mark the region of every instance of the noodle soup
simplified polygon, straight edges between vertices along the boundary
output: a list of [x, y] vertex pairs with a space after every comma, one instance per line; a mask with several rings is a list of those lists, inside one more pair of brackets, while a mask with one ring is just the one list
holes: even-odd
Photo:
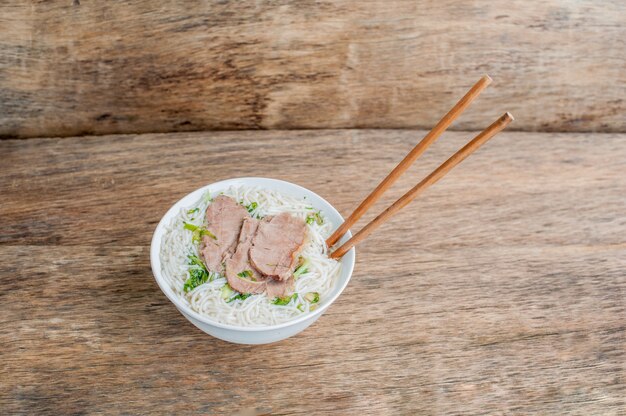
[[244, 327], [258, 327], [274, 325], [286, 322], [313, 311], [331, 292], [341, 271], [341, 263], [329, 258], [325, 241], [337, 224], [331, 224], [322, 212], [316, 211], [306, 199], [299, 199], [276, 191], [257, 187], [231, 186], [219, 194], [232, 198], [247, 209], [251, 217], [260, 218], [288, 213], [306, 223], [306, 240], [299, 253], [300, 263], [293, 273], [295, 279], [293, 295], [282, 298], [271, 298], [262, 293], [258, 294], [237, 293], [230, 288], [226, 279], [222, 274], [208, 271], [204, 266], [199, 248], [198, 230], [204, 226], [206, 210], [215, 195], [206, 194], [193, 205], [185, 207], [166, 224], [160, 248], [161, 270], [163, 276], [177, 297], [190, 309], [217, 322]]

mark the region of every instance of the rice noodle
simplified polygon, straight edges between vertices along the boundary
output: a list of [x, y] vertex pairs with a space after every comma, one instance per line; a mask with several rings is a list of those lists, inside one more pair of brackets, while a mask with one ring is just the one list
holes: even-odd
[[[167, 225], [160, 252], [163, 275], [179, 298], [193, 310], [218, 322], [247, 327], [272, 325], [282, 323], [308, 312], [311, 305], [303, 297], [309, 292], [316, 292], [320, 294], [320, 303], [330, 293], [340, 272], [340, 263], [328, 257], [325, 241], [333, 229], [333, 225], [328, 222], [322, 212], [323, 224], [319, 225], [315, 222], [307, 225], [307, 241], [300, 255], [309, 261], [308, 271], [300, 275], [295, 284], [296, 299], [284, 306], [274, 305], [265, 294], [253, 295], [244, 300], [237, 300], [227, 303], [221, 297], [221, 289], [226, 283], [226, 279], [218, 275], [213, 280], [203, 284], [185, 294], [183, 289], [184, 283], [189, 277], [188, 254], [198, 255], [198, 246], [192, 242], [192, 232], [183, 228], [184, 222], [196, 225], [203, 225], [206, 209], [209, 204], [209, 194], [192, 206], [185, 208]], [[274, 215], [284, 212], [288, 212], [304, 221], [313, 211], [307, 201], [287, 196], [276, 191], [262, 189], [255, 187], [231, 187], [222, 193], [246, 205], [256, 202], [258, 207], [251, 214], [261, 216]]]

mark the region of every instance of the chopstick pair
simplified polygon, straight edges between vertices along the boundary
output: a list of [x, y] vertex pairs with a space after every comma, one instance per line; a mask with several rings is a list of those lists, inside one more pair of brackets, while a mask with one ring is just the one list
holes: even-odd
[[[453, 122], [493, 80], [486, 74], [480, 79], [406, 156], [368, 196], [326, 241], [327, 247], [332, 247], [345, 233], [382, 195], [414, 162]], [[430, 174], [395, 202], [357, 233], [349, 240], [330, 254], [330, 258], [339, 259], [353, 247], [362, 241], [431, 185], [435, 183], [482, 145], [501, 131], [513, 120], [513, 116], [508, 111], [453, 155]]]

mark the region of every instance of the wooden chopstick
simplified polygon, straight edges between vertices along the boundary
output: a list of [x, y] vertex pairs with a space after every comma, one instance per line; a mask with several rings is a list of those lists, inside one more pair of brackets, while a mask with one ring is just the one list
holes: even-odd
[[329, 257], [336, 259], [340, 258], [345, 254], [353, 247], [363, 240], [419, 195], [423, 191], [436, 182], [486, 142], [502, 130], [513, 120], [513, 116], [507, 112], [463, 147], [420, 182], [395, 202], [357, 233], [348, 241], [334, 251]]
[[486, 74], [475, 84], [433, 128], [405, 157], [388, 175], [362, 202], [353, 212], [326, 241], [327, 247], [332, 247], [362, 216], [382, 195], [416, 160], [452, 123], [493, 80]]

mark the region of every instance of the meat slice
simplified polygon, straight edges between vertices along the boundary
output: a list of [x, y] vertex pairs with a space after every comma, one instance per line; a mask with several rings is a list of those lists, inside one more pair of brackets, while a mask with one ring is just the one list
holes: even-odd
[[281, 281], [270, 279], [268, 279], [266, 289], [266, 294], [269, 299], [273, 299], [277, 297], [283, 297], [288, 296], [292, 294], [294, 290], [294, 280], [293, 275], [286, 280]]
[[291, 277], [297, 262], [298, 254], [305, 242], [306, 230], [305, 222], [294, 217], [287, 213], [282, 213], [260, 222], [256, 234], [253, 238], [250, 250], [250, 262], [258, 272], [275, 280], [283, 281]]
[[224, 261], [232, 256], [235, 250], [244, 219], [249, 217], [247, 210], [232, 198], [225, 196], [218, 196], [208, 207], [206, 212], [207, 228], [216, 238], [215, 239], [210, 236], [203, 236], [200, 252], [209, 271], [223, 273], [223, 265]]
[[256, 294], [264, 292], [266, 288], [266, 278], [258, 273], [250, 264], [249, 259], [249, 251], [252, 244], [252, 240], [258, 228], [259, 221], [250, 217], [243, 219], [243, 224], [239, 235], [237, 248], [233, 256], [225, 261], [225, 275], [230, 286], [235, 290], [241, 293], [249, 293]]

